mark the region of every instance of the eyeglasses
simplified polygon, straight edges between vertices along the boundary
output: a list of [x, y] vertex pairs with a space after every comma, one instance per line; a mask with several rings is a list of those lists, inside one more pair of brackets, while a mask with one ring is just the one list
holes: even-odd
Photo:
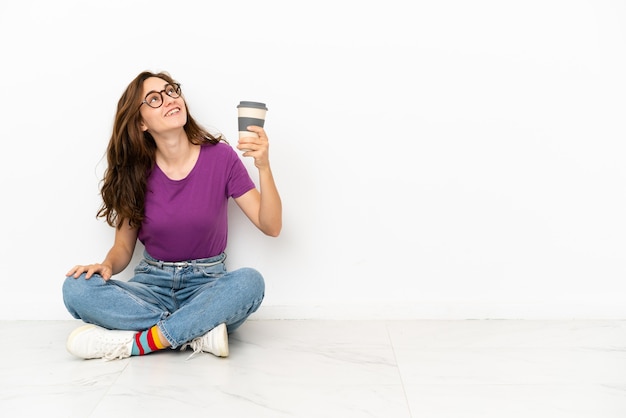
[[158, 108], [162, 106], [164, 100], [162, 93], [166, 93], [169, 97], [174, 98], [180, 97], [181, 91], [180, 83], [176, 83], [170, 84], [169, 83], [164, 86], [164, 89], [158, 92], [154, 91], [149, 92], [145, 97], [140, 106], [145, 104], [152, 108]]

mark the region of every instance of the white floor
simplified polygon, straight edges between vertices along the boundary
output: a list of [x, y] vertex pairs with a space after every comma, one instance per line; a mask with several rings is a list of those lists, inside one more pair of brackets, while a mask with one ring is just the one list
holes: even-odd
[[80, 323], [72, 321], [0, 321], [0, 417], [148, 417], [161, 416], [226, 417], [340, 417], [515, 418], [626, 418], [626, 321], [313, 321], [250, 320], [230, 337], [230, 357], [222, 359], [204, 353], [186, 361], [189, 352], [166, 351], [119, 361], [83, 360], [74, 358], [65, 351], [65, 336]]

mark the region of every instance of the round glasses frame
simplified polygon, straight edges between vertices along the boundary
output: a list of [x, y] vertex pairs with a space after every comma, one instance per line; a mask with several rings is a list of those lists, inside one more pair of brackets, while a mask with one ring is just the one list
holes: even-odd
[[164, 102], [163, 93], [165, 93], [170, 97], [174, 99], [180, 97], [181, 93], [181, 87], [179, 83], [167, 83], [162, 91], [152, 91], [147, 94], [144, 99], [141, 103], [140, 106], [144, 104], [152, 108], [158, 108], [162, 106]]

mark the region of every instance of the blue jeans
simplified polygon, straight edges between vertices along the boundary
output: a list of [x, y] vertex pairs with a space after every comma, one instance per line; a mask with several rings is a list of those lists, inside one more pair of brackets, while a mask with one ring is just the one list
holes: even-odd
[[[187, 266], [163, 266], [144, 251], [144, 259], [134, 268], [134, 276], [129, 281], [111, 280], [106, 281], [97, 273], [87, 280], [84, 274], [78, 278], [66, 277], [63, 286], [63, 297], [66, 308], [74, 318], [110, 329], [143, 331], [156, 325], [174, 349], [206, 333], [221, 323], [225, 323], [229, 332], [233, 331], [258, 309], [264, 297], [264, 279], [259, 272], [251, 268], [241, 268], [228, 273], [224, 264], [225, 254], [205, 259], [190, 261]], [[197, 265], [217, 263], [209, 267]]]

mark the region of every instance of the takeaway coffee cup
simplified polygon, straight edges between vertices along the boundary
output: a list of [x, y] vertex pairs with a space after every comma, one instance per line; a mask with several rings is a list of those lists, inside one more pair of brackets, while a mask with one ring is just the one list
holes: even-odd
[[238, 124], [239, 138], [250, 137], [257, 137], [257, 133], [247, 130], [247, 127], [252, 125], [256, 126], [263, 127], [267, 110], [266, 104], [264, 103], [249, 101], [241, 101], [237, 107], [238, 109]]

